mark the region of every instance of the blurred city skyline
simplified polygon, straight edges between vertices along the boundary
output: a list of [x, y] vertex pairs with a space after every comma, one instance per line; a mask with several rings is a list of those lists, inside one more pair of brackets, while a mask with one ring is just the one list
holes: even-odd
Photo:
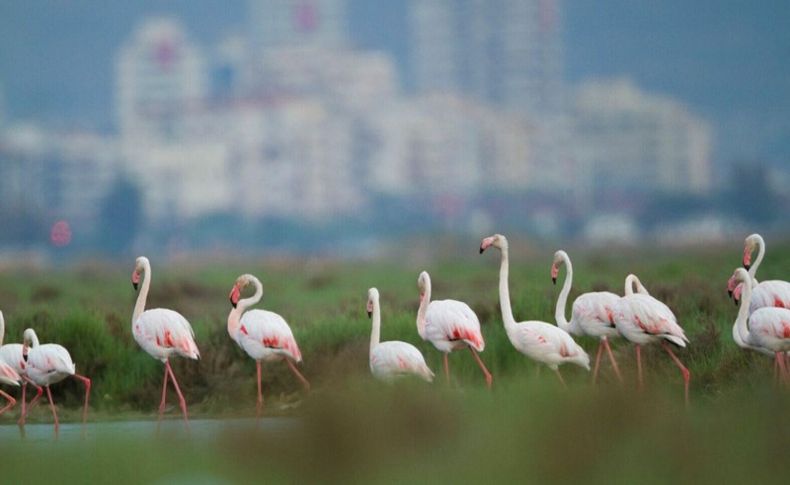
[[[644, 89], [678, 98], [715, 124], [717, 158], [727, 161], [759, 159], [782, 164], [790, 150], [790, 64], [787, 53], [790, 43], [784, 29], [790, 18], [790, 5], [780, 0], [752, 3], [738, 0], [687, 2], [676, 0], [661, 2], [630, 2], [626, 0], [563, 2], [565, 18], [562, 34], [565, 47], [565, 79], [571, 83], [597, 78], [628, 77]], [[23, 2], [6, 2], [0, 5], [0, 92], [4, 96], [6, 118], [86, 126], [108, 132], [115, 127], [113, 107], [113, 57], [122, 43], [146, 17], [159, 16], [178, 18], [196, 41], [206, 46], [218, 43], [224, 36], [246, 29], [248, 0], [143, 0], [126, 4], [84, 0], [69, 2], [34, 0]], [[374, 1], [348, 0], [348, 34], [354, 48], [385, 51], [397, 62], [400, 79], [409, 90], [414, 86], [409, 60], [407, 7], [411, 0]]]
[[790, 205], [786, 182], [790, 180], [790, 62], [782, 29], [790, 9], [779, 3], [743, 9], [737, 2], [650, 3], [543, 0], [405, 0], [369, 3], [360, 0], [203, 0], [112, 5], [89, 1], [6, 4], [0, 9], [0, 217], [7, 229], [0, 246], [21, 249], [65, 246], [83, 254], [92, 248], [114, 253], [152, 246], [168, 251], [267, 247], [330, 248], [438, 232], [463, 233], [512, 230], [552, 240], [689, 243], [717, 242], [753, 228], [785, 233], [789, 226], [780, 216]]

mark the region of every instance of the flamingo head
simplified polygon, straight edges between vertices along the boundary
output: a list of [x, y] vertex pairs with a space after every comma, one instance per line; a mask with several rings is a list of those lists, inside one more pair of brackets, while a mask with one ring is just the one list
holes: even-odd
[[136, 291], [138, 289], [141, 279], [142, 274], [145, 272], [145, 268], [149, 266], [150, 264], [147, 258], [143, 256], [136, 258], [135, 267], [132, 273], [131, 279], [133, 287]]
[[750, 284], [750, 277], [748, 273], [745, 269], [741, 268], [737, 268], [733, 274], [728, 282], [728, 289], [732, 284], [732, 296], [734, 301], [737, 306], [741, 298], [743, 288], [745, 284]]
[[728, 280], [727, 285], [727, 289], [729, 297], [732, 298], [734, 297], [734, 291], [737, 286], [736, 280], [735, 278], [735, 274], [733, 274]]
[[497, 234], [484, 238], [481, 242], [479, 251], [481, 255], [487, 248], [494, 246], [499, 249], [507, 249], [508, 243], [506, 237], [500, 234]]
[[568, 257], [566, 252], [562, 250], [559, 250], [555, 252], [551, 269], [551, 276], [553, 284], [557, 284], [556, 283], [559, 273], [559, 267], [565, 263], [565, 261]]
[[252, 276], [248, 274], [245, 274], [238, 277], [229, 295], [229, 299], [232, 306], [236, 308], [240, 299], [242, 290], [252, 282]]
[[376, 303], [379, 299], [379, 291], [375, 287], [368, 290], [367, 311], [369, 317], [371, 317]]
[[748, 237], [745, 240], [743, 258], [743, 267], [748, 271], [750, 268], [752, 263], [751, 258], [754, 251], [758, 243], [759, 236], [757, 234], [753, 234]]
[[23, 336], [23, 351], [24, 355], [27, 355], [27, 349], [29, 348], [38, 346], [39, 343], [38, 338], [35, 332], [32, 328], [29, 328], [24, 331]]
[[426, 271], [422, 271], [419, 276], [417, 281], [418, 287], [420, 294], [420, 300], [422, 301], [425, 296], [426, 292], [430, 287], [431, 282], [430, 281], [430, 276]]

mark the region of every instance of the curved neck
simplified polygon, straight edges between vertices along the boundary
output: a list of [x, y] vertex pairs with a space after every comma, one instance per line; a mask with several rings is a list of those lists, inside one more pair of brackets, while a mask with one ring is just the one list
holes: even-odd
[[626, 277], [625, 282], [624, 295], [629, 296], [634, 294], [634, 287], [636, 290], [636, 292], [640, 294], [649, 295], [649, 293], [646, 289], [641, 283], [638, 277], [633, 274], [630, 274]]
[[425, 318], [428, 306], [430, 302], [431, 296], [431, 285], [430, 280], [426, 280], [424, 290], [420, 298], [420, 305], [418, 309], [417, 318], [417, 327], [418, 333], [421, 338], [425, 339]]
[[259, 279], [255, 276], [251, 277], [251, 281], [255, 288], [254, 294], [250, 297], [240, 300], [237, 305], [237, 309], [241, 309], [241, 314], [245, 310], [251, 306], [257, 304], [261, 300], [262, 296], [262, 285]]
[[758, 236], [756, 239], [758, 248], [758, 254], [753, 264], [748, 271], [751, 280], [754, 281], [756, 278], [756, 273], [764, 257], [765, 253], [765, 243], [762, 237]]
[[566, 267], [566, 274], [562, 288], [555, 307], [555, 319], [558, 326], [565, 331], [569, 331], [570, 325], [565, 315], [567, 300], [572, 284], [573, 272], [572, 265], [569, 257], [563, 255], [563, 261]]
[[370, 345], [370, 351], [372, 352], [375, 347], [379, 344], [380, 340], [380, 331], [381, 319], [380, 304], [378, 299], [373, 300], [372, 323], [372, 327]]
[[4, 323], [4, 316], [2, 311], [0, 311], [0, 346], [2, 346], [4, 339], [4, 330], [5, 332]]
[[140, 315], [144, 312], [151, 281], [151, 267], [149, 262], [145, 259], [144, 263], [143, 276], [143, 280], [133, 312], [132, 323], [136, 322]]
[[751, 285], [747, 282], [742, 283], [742, 294], [740, 304], [740, 306], [735, 324], [737, 326], [737, 330], [743, 342], [748, 343], [749, 339], [749, 332], [747, 324], [749, 313], [750, 302], [752, 293]]
[[241, 317], [246, 310], [260, 301], [262, 297], [262, 285], [259, 279], [253, 276], [250, 280], [255, 288], [254, 294], [250, 297], [240, 300], [237, 304], [235, 308], [232, 308], [229, 314], [227, 324], [227, 329], [230, 336], [235, 339], [238, 331], [240, 330], [241, 324]]
[[504, 246], [501, 250], [501, 260], [499, 282], [499, 289], [500, 305], [504, 326], [509, 327], [516, 324], [512, 311], [509, 292], [509, 284], [508, 280], [509, 276], [509, 263], [508, 248]]
[[29, 347], [32, 348], [39, 346], [39, 340], [36, 333], [30, 329], [24, 333], [24, 340], [29, 340], [30, 344]]

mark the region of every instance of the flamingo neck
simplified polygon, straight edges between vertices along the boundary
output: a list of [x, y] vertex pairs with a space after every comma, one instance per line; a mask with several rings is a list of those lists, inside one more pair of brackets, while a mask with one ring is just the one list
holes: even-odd
[[747, 323], [749, 315], [749, 310], [752, 293], [751, 285], [746, 282], [742, 286], [742, 294], [740, 302], [740, 308], [739, 308], [736, 320], [735, 325], [740, 336], [740, 340], [745, 343], [749, 343], [749, 331]]
[[565, 314], [567, 303], [567, 299], [572, 285], [573, 273], [572, 265], [569, 257], [562, 255], [563, 261], [566, 267], [566, 274], [560, 294], [555, 307], [555, 319], [559, 328], [568, 332], [570, 331], [571, 325], [566, 318]]
[[0, 311], [0, 346], [2, 346], [4, 339], [4, 334], [5, 330], [4, 323], [4, 316], [2, 311]]
[[764, 257], [765, 253], [765, 243], [763, 238], [759, 234], [756, 238], [756, 243], [758, 247], [758, 254], [753, 264], [748, 271], [751, 280], [755, 285], [757, 282], [756, 277], [756, 273]]
[[228, 317], [227, 328], [229, 334], [234, 340], [241, 328], [241, 318], [244, 312], [250, 307], [256, 304], [261, 300], [263, 291], [261, 282], [257, 277], [251, 276], [250, 279], [255, 289], [254, 294], [250, 297], [241, 300], [237, 303], [236, 307], [231, 310]]
[[420, 298], [420, 304], [418, 310], [416, 323], [418, 332], [421, 338], [425, 339], [425, 326], [426, 324], [425, 319], [428, 305], [430, 304], [431, 294], [431, 285], [430, 280], [426, 280], [425, 286]]
[[133, 313], [132, 322], [133, 325], [144, 311], [152, 277], [150, 262], [146, 259], [143, 263], [144, 266], [143, 271], [143, 278], [140, 290], [136, 302]]
[[625, 281], [624, 296], [632, 296], [635, 292], [640, 294], [649, 295], [649, 293], [645, 287], [641, 283], [641, 282], [637, 276], [633, 274], [629, 274], [626, 278]]
[[508, 283], [509, 273], [508, 248], [505, 246], [501, 248], [501, 260], [499, 282], [499, 290], [500, 304], [503, 322], [506, 328], [514, 326], [516, 324], [512, 311], [509, 292], [509, 281]]
[[372, 322], [372, 326], [370, 344], [370, 351], [372, 352], [376, 346], [380, 343], [380, 333], [381, 319], [380, 304], [378, 299], [374, 299], [373, 301]]

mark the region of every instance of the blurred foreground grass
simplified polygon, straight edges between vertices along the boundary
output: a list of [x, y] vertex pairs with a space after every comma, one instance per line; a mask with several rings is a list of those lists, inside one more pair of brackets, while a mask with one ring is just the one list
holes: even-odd
[[[657, 347], [645, 351], [647, 394], [634, 393], [634, 358], [630, 346], [618, 341], [614, 348], [629, 385], [622, 389], [613, 382], [607, 361], [602, 361], [602, 387], [592, 388], [585, 370], [563, 367], [570, 389], [563, 392], [550, 371], [537, 376], [534, 365], [512, 348], [502, 327], [497, 295], [498, 254], [478, 256], [473, 246], [467, 259], [439, 258], [432, 264], [406, 259], [397, 263], [290, 261], [249, 264], [189, 262], [164, 266], [153, 260], [153, 280], [148, 308], [162, 306], [179, 310], [194, 326], [203, 358], [198, 362], [176, 360], [173, 365], [194, 417], [251, 416], [254, 412], [255, 366], [227, 336], [228, 293], [238, 273], [252, 272], [264, 283], [263, 307], [282, 314], [292, 326], [305, 358], [304, 371], [315, 391], [305, 397], [285, 365], [264, 365], [264, 392], [267, 414], [296, 416], [300, 424], [292, 431], [226, 429], [207, 439], [186, 439], [186, 435], [153, 439], [133, 439], [97, 431], [84, 441], [41, 443], [19, 441], [0, 443], [3, 482], [16, 483], [51, 478], [60, 482], [169, 483], [230, 483], [264, 479], [276, 482], [471, 482], [512, 480], [529, 483], [592, 481], [602, 483], [704, 482], [782, 483], [790, 471], [786, 454], [790, 448], [789, 397], [771, 386], [771, 359], [737, 348], [730, 339], [736, 309], [726, 297], [725, 282], [740, 259], [740, 246], [693, 251], [590, 254], [570, 250], [576, 272], [570, 301], [581, 292], [606, 289], [621, 293], [625, 274], [637, 272], [649, 290], [674, 310], [692, 343], [678, 354], [691, 370], [692, 406], [683, 410], [681, 375]], [[162, 366], [137, 347], [130, 334], [130, 318], [135, 296], [129, 281], [133, 261], [125, 265], [85, 264], [49, 272], [19, 268], [0, 270], [0, 307], [6, 316], [6, 342], [18, 342], [25, 327], [35, 327], [43, 343], [51, 340], [69, 347], [79, 371], [93, 377], [91, 421], [154, 417], [161, 385]], [[443, 384], [440, 354], [416, 335], [417, 273], [424, 268], [432, 274], [435, 299], [454, 298], [467, 301], [480, 317], [487, 346], [482, 357], [494, 375], [494, 392], [485, 391], [479, 370], [466, 352], [450, 355], [452, 386]], [[393, 387], [378, 385], [368, 377], [367, 353], [370, 323], [365, 313], [366, 289], [376, 285], [382, 293], [383, 340], [399, 339], [417, 344], [440, 377], [432, 386], [407, 381]], [[512, 243], [511, 291], [516, 318], [552, 321], [558, 289], [549, 282], [552, 249], [523, 249]], [[81, 396], [79, 383], [66, 381], [52, 388], [66, 421], [77, 419]], [[773, 246], [763, 264], [759, 279], [786, 278], [790, 270], [789, 248]], [[31, 421], [51, 422], [48, 408], [40, 406]], [[0, 425], [15, 423], [16, 410], [0, 417]], [[581, 344], [592, 354], [597, 342], [582, 339]]]

